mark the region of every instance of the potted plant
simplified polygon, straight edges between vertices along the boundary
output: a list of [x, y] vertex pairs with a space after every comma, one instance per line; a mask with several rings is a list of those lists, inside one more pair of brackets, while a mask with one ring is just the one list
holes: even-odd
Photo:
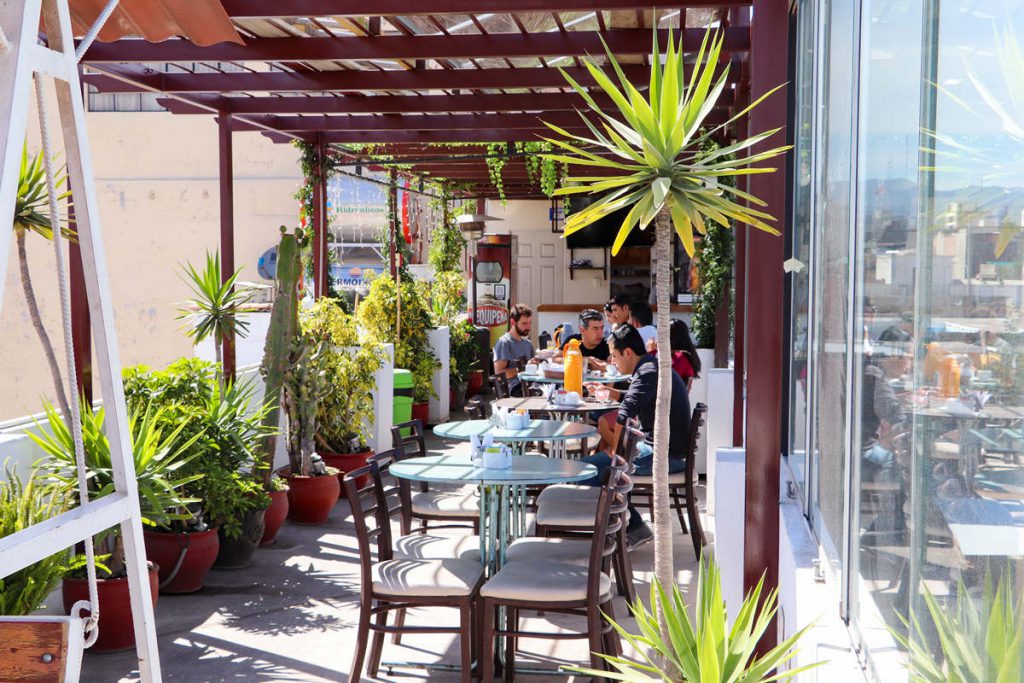
[[478, 364], [478, 347], [476, 339], [476, 328], [463, 316], [450, 327], [450, 375], [452, 387], [452, 408], [464, 406], [466, 400], [469, 381]]
[[705, 554], [700, 563], [696, 609], [688, 610], [679, 586], [673, 583], [670, 596], [656, 581], [651, 584], [650, 609], [638, 600], [629, 606], [640, 633], [632, 634], [610, 619], [611, 624], [639, 655], [640, 660], [619, 656], [599, 655], [611, 665], [613, 671], [601, 671], [578, 667], [566, 667], [567, 671], [600, 678], [638, 683], [691, 681], [705, 683], [764, 683], [789, 680], [819, 664], [813, 664], [784, 671], [776, 670], [796, 655], [796, 643], [812, 625], [807, 626], [764, 654], [755, 655], [756, 646], [773, 621], [777, 608], [777, 591], [772, 589], [762, 602], [763, 578], [745, 597], [731, 626], [722, 594], [720, 572], [714, 561]]
[[289, 483], [289, 517], [294, 523], [314, 525], [325, 523], [340, 495], [340, 484], [336, 468], [326, 466], [315, 450], [319, 402], [329, 389], [325, 369], [326, 345], [300, 333], [293, 338], [287, 366], [283, 378], [285, 408], [288, 420], [287, 448], [290, 464], [281, 474]]
[[326, 464], [339, 470], [339, 478], [347, 472], [362, 467], [373, 453], [366, 443], [366, 428], [374, 420], [372, 392], [375, 386], [375, 373], [382, 367], [384, 360], [379, 343], [368, 339], [360, 343], [356, 321], [333, 300], [325, 297], [316, 302], [312, 308], [301, 316], [300, 324], [303, 332], [308, 338], [322, 345], [322, 367], [327, 387], [318, 404], [316, 426], [316, 444], [318, 453]]
[[[142, 521], [146, 526], [169, 528], [173, 522], [192, 518], [187, 506], [194, 501], [183, 496], [183, 488], [201, 475], [182, 476], [182, 470], [195, 453], [188, 450], [197, 436], [180, 443], [179, 437], [185, 424], [167, 432], [162, 426], [161, 411], [147, 407], [142, 413], [130, 413], [129, 429]], [[97, 558], [101, 560], [99, 638], [92, 649], [100, 651], [127, 649], [134, 645], [134, 634], [130, 608], [128, 581], [125, 575], [123, 542], [117, 527], [93, 539]], [[47, 425], [36, 424], [36, 431], [27, 434], [49, 457], [42, 464], [59, 488], [68, 493], [77, 490], [74, 440], [65, 422], [53, 406], [47, 403], [45, 407]], [[103, 430], [104, 410], [95, 411], [84, 401], [81, 409], [84, 450], [91, 499], [97, 499], [114, 491], [114, 480], [109, 442]], [[63, 598], [66, 610], [79, 600], [88, 600], [88, 581], [80, 576], [84, 558], [79, 557], [71, 566], [63, 582]], [[157, 566], [150, 562], [150, 581], [154, 606], [158, 589]]]
[[269, 487], [265, 489], [271, 501], [264, 516], [264, 532], [259, 542], [261, 546], [273, 544], [276, 540], [276, 536], [288, 515], [289, 508], [288, 497], [289, 489], [284, 479], [274, 475], [270, 480]]
[[431, 350], [427, 333], [433, 324], [430, 306], [430, 286], [426, 283], [400, 277], [400, 287], [391, 276], [384, 275], [371, 278], [369, 293], [359, 304], [357, 315], [360, 324], [371, 339], [377, 342], [395, 344], [395, 367], [411, 370], [413, 377], [413, 417], [422, 419], [426, 425], [429, 415], [429, 398], [436, 395], [433, 386], [433, 374], [440, 364]]
[[[756, 208], [765, 202], [722, 181], [751, 173], [769, 173], [776, 169], [755, 166], [784, 154], [790, 147], [782, 146], [750, 152], [782, 129], [759, 132], [725, 147], [713, 149], [708, 143], [783, 86], [778, 86], [764, 94], [752, 93], [752, 103], [718, 126], [706, 126], [708, 116], [727, 87], [730, 67], [720, 61], [725, 33], [709, 27], [693, 60], [684, 57], [683, 44], [670, 34], [667, 52], [662, 56], [655, 32], [649, 91], [642, 93], [627, 79], [612, 51], [605, 46], [610, 73], [590, 57], [582, 61], [599, 88], [589, 91], [565, 73], [567, 83], [586, 101], [589, 111], [579, 113], [588, 126], [587, 134], [577, 134], [547, 123], [556, 136], [545, 139], [561, 151], [540, 156], [575, 168], [555, 195], [595, 194], [596, 200], [567, 219], [563, 235], [567, 237], [614, 211], [627, 210], [611, 249], [615, 256], [633, 231], [654, 225], [654, 245], [658, 348], [669, 349], [671, 263], [674, 232], [690, 255], [694, 253], [694, 232], [703, 233], [706, 218], [727, 229], [735, 222], [778, 235], [779, 231], [770, 225], [774, 217]], [[654, 553], [654, 576], [664, 587], [672, 584], [674, 578], [668, 468], [668, 421], [664, 420], [655, 428], [653, 461]], [[671, 392], [664, 381], [657, 387], [656, 412], [668, 415]], [[658, 353], [659, 377], [670, 377], [671, 353]], [[594, 94], [610, 99], [613, 106], [603, 108]]]
[[[38, 471], [33, 470], [24, 484], [16, 473], [7, 468], [5, 481], [0, 481], [0, 539], [45, 521], [65, 511], [69, 507], [70, 495], [66, 490], [45, 481]], [[39, 608], [49, 594], [59, 583], [67, 568], [70, 558], [69, 550], [61, 550], [55, 554], [5, 577], [0, 582], [0, 614], [10, 616], [25, 616]]]
[[[130, 411], [143, 411], [147, 405], [160, 408], [165, 428], [181, 425], [179, 440], [192, 439], [188, 450], [194, 453], [183, 474], [203, 474], [186, 485], [185, 494], [196, 502], [191, 504], [192, 518], [174, 522], [169, 529], [154, 529], [146, 532], [147, 552], [162, 567], [161, 590], [167, 593], [193, 592], [200, 589], [206, 572], [214, 562], [221, 568], [246, 565], [262, 535], [263, 514], [271, 499], [250, 473], [264, 465], [254, 454], [267, 428], [261, 421], [267, 407], [256, 405], [253, 382], [221, 384], [214, 364], [194, 358], [182, 358], [161, 371], [150, 371], [142, 365], [124, 371], [125, 396]], [[167, 579], [183, 554], [191, 557], [171, 581]], [[206, 565], [195, 565], [202, 557]]]

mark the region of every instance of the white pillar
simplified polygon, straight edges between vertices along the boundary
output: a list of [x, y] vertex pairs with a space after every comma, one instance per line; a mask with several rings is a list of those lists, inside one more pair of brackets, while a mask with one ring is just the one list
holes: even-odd
[[442, 365], [434, 372], [432, 384], [439, 397], [429, 399], [429, 424], [440, 424], [448, 421], [450, 413], [450, 331], [447, 325], [428, 331], [428, 339], [431, 349]]

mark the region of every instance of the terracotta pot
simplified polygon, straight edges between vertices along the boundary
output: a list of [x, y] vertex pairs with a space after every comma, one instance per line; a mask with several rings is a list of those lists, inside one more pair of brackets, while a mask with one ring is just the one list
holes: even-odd
[[466, 394], [468, 399], [481, 393], [484, 385], [484, 375], [482, 370], [475, 370], [470, 375], [468, 379]]
[[311, 477], [292, 475], [286, 468], [281, 475], [289, 483], [288, 498], [289, 508], [288, 517], [293, 523], [305, 525], [318, 525], [326, 522], [340, 495], [340, 484], [337, 475]]
[[[327, 466], [337, 468], [339, 472], [340, 497], [345, 499], [346, 495], [343, 479], [346, 473], [366, 465], [367, 459], [375, 453], [370, 449], [360, 452], [343, 454], [317, 450]], [[369, 481], [368, 474], [357, 478], [357, 486], [362, 489]]]
[[159, 567], [158, 580], [160, 592], [168, 594], [180, 594], [196, 592], [203, 587], [203, 582], [218, 555], [220, 543], [218, 536], [218, 530], [216, 528], [203, 531], [180, 533], [175, 533], [145, 530], [144, 535], [147, 558]]
[[420, 420], [425, 427], [428, 424], [429, 418], [429, 403], [413, 403], [411, 418]]
[[[135, 640], [128, 582], [127, 577], [116, 579], [99, 579], [98, 584], [98, 591], [100, 610], [98, 639], [89, 651], [107, 652], [131, 649], [135, 647]], [[62, 589], [64, 609], [68, 614], [76, 602], [90, 599], [87, 579], [64, 578]], [[156, 606], [158, 591], [158, 567], [150, 561], [149, 566], [149, 579], [152, 603]]]
[[289, 509], [288, 494], [288, 488], [280, 491], [271, 491], [269, 494], [271, 501], [270, 505], [267, 509], [264, 518], [264, 530], [263, 535], [260, 541], [260, 545], [268, 545], [275, 542], [277, 534], [288, 514]]
[[213, 567], [219, 569], [235, 569], [249, 566], [252, 561], [252, 556], [264, 533], [266, 508], [248, 511], [241, 522], [241, 534], [237, 537], [231, 538], [226, 535], [222, 527], [219, 532], [220, 542], [220, 549]]

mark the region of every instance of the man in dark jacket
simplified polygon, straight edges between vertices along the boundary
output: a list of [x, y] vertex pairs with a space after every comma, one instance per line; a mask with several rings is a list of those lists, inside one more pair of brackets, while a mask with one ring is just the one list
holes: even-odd
[[[599, 485], [603, 474], [610, 466], [622, 427], [630, 419], [637, 418], [645, 438], [638, 446], [638, 452], [634, 462], [637, 475], [651, 476], [653, 463], [653, 440], [658, 382], [658, 360], [646, 351], [644, 342], [638, 331], [630, 325], [625, 324], [616, 329], [609, 338], [610, 360], [623, 375], [631, 377], [629, 388], [624, 391], [612, 390], [612, 398], [620, 400], [621, 404], [612, 433], [605, 436], [608, 448], [584, 460], [598, 467], [598, 476], [584, 483]], [[691, 413], [685, 382], [676, 373], [672, 372], [671, 404], [669, 418], [669, 473], [681, 472], [685, 468], [686, 452]], [[653, 534], [638, 512], [631, 506], [627, 537], [631, 548], [651, 539]], [[591, 393], [597, 388], [588, 386]]]

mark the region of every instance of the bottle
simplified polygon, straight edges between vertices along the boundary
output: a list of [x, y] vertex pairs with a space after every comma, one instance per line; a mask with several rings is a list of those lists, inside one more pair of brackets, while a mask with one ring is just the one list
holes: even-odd
[[944, 390], [945, 396], [956, 398], [960, 396], [961, 369], [956, 357], [951, 354], [946, 361], [946, 373], [945, 377], [946, 383]]
[[572, 339], [567, 344], [564, 356], [564, 384], [566, 392], [576, 391], [581, 397], [583, 390], [582, 384], [583, 380], [583, 359], [580, 349], [580, 340], [576, 339]]

